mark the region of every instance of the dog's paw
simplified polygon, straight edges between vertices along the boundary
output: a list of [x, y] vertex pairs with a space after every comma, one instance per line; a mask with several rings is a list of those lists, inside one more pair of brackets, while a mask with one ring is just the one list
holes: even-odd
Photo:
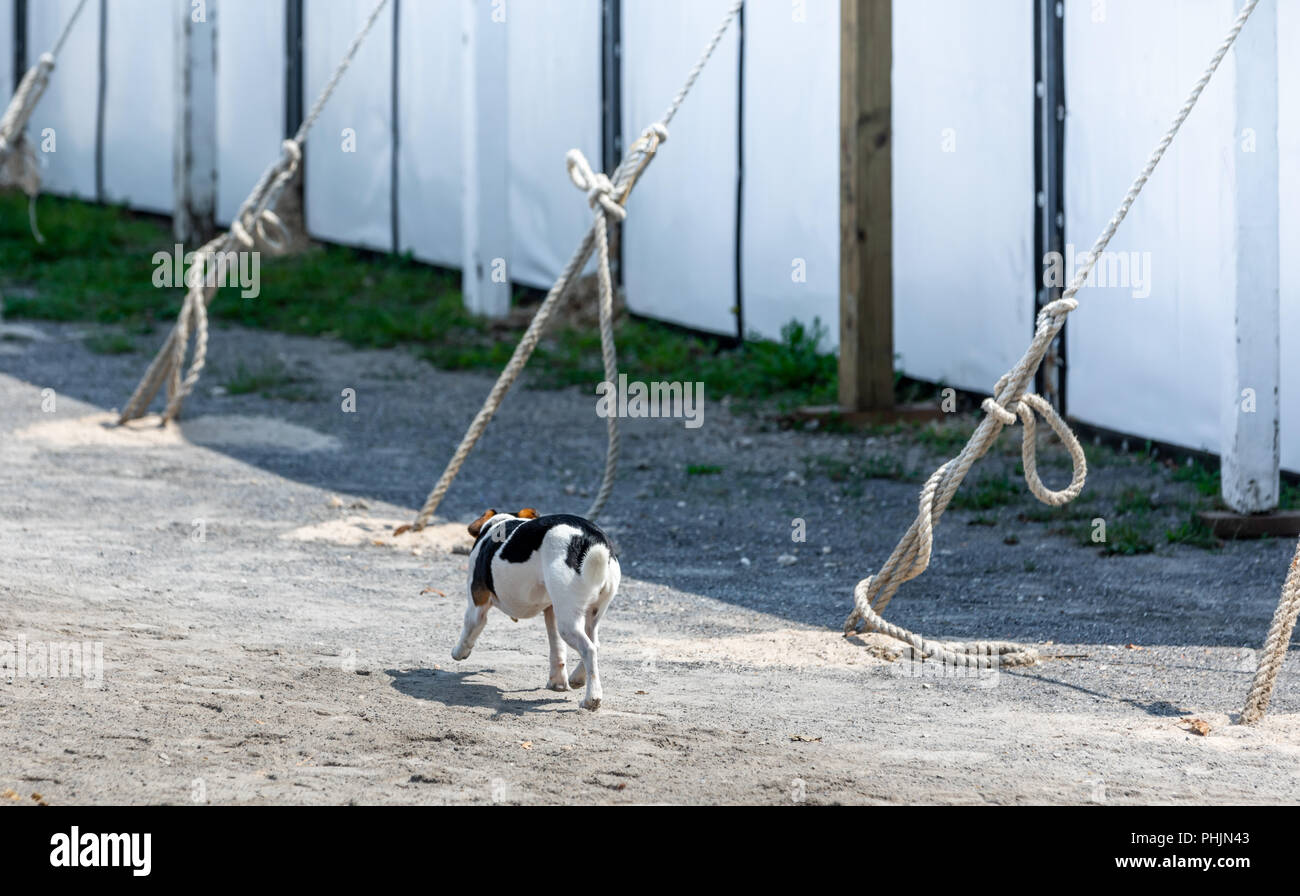
[[559, 679], [552, 679], [548, 681], [547, 686], [550, 690], [561, 692], [569, 690], [569, 684], [562, 675]]
[[582, 708], [592, 711], [599, 709], [601, 702], [601, 697], [591, 697], [583, 700], [581, 704]]
[[568, 685], [572, 688], [577, 688], [583, 686], [586, 681], [586, 676], [585, 667], [580, 665], [572, 671], [568, 679]]

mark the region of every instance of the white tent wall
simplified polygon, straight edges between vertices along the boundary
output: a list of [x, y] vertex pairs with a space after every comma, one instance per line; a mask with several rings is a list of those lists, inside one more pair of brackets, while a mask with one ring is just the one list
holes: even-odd
[[[42, 188], [45, 192], [96, 199], [96, 140], [98, 107], [100, 18], [98, 4], [90, 3], [82, 12], [57, 59], [56, 70], [29, 123], [29, 133], [35, 141], [43, 165]], [[53, 47], [66, 22], [77, 6], [77, 0], [42, 0], [28, 5], [27, 41], [29, 64]], [[42, 152], [41, 135], [47, 128], [53, 130], [55, 152]]]
[[103, 122], [103, 199], [147, 211], [169, 214], [173, 211], [173, 147], [175, 88], [175, 16], [179, 14], [177, 3], [154, 0], [114, 0], [106, 5], [105, 70]]
[[217, 218], [222, 225], [229, 223], [267, 166], [280, 155], [285, 128], [285, 3], [266, 0], [220, 0], [219, 6], [209, 5], [217, 14], [210, 17], [216, 28], [216, 70]]
[[[392, 182], [393, 136], [392, 124], [393, 4], [387, 4], [307, 139], [305, 158], [305, 209], [308, 234], [322, 240], [385, 251], [393, 250]], [[374, 0], [305, 0], [303, 16], [304, 74], [304, 115], [308, 111], [375, 5]]]
[[1281, 368], [1280, 391], [1280, 422], [1281, 464], [1284, 469], [1300, 473], [1300, 362], [1300, 273], [1295, 262], [1300, 256], [1300, 165], [1296, 164], [1300, 157], [1300, 55], [1294, 51], [1300, 44], [1300, 3], [1284, 0], [1278, 4], [1277, 34], [1278, 58], [1279, 176], [1280, 309]]
[[[462, 259], [461, 211], [462, 171], [461, 148], [461, 83], [462, 71], [461, 20], [462, 0], [409, 0], [400, 4], [398, 64], [398, 215], [399, 247], [421, 261], [458, 268]], [[512, 17], [517, 8], [509, 7]]]
[[964, 0], [926, 0], [893, 4], [893, 190], [894, 340], [902, 371], [911, 376], [987, 393], [998, 378], [1020, 358], [1031, 334], [1033, 319], [1034, 238], [1033, 79], [1033, 5], [1017, 0], [973, 4]]
[[7, 97], [12, 95], [15, 85], [13, 77], [13, 66], [10, 61], [14, 59], [15, 44], [14, 23], [15, 25], [14, 6], [15, 0], [0, 0], [0, 95]]
[[[1222, 404], [1233, 355], [1235, 272], [1234, 167], [1238, 150], [1234, 130], [1234, 55], [1230, 52], [1108, 249], [1130, 261], [1129, 276], [1085, 287], [1078, 293], [1079, 309], [1068, 321], [1068, 406], [1073, 418], [1107, 428], [1214, 453], [1220, 451]], [[1066, 235], [1078, 253], [1086, 253], [1213, 52], [1234, 15], [1233, 0], [1134, 0], [1097, 7], [1086, 0], [1068, 0], [1065, 7], [1066, 121]], [[1118, 260], [1112, 270], [1124, 273]]]
[[[623, 266], [628, 308], [634, 312], [710, 332], [736, 336], [736, 202], [738, 171], [738, 91], [739, 31], [733, 26], [724, 38], [670, 128], [670, 137], [646, 172], [628, 204], [629, 216], [623, 227]], [[659, 120], [730, 3], [726, 0], [624, 0], [622, 9], [623, 117], [624, 145], [630, 145], [647, 126]]]
[[513, 282], [549, 289], [591, 223], [591, 212], [582, 193], [575, 189], [566, 172], [564, 158], [570, 148], [580, 149], [595, 170], [603, 170], [601, 154], [601, 0], [571, 0], [562, 4], [547, 0], [515, 0], [508, 6], [509, 188], [511, 243], [509, 274]]
[[839, 295], [839, 78], [840, 4], [835, 0], [811, 0], [801, 6], [788, 3], [750, 3], [745, 12], [743, 94], [743, 176], [742, 180], [741, 275], [745, 335], [779, 338], [782, 327], [794, 318], [808, 325], [818, 318], [826, 331], [825, 349], [838, 345]]

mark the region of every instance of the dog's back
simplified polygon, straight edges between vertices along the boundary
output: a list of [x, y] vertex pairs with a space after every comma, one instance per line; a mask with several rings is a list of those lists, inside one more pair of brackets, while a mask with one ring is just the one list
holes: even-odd
[[587, 591], [597, 593], [608, 591], [611, 598], [622, 578], [616, 547], [606, 533], [589, 520], [571, 514], [552, 514], [525, 521], [514, 527], [496, 555], [503, 563], [525, 563], [535, 557], [540, 558], [543, 580], [549, 591], [552, 584], [575, 584], [574, 579], [581, 581]]

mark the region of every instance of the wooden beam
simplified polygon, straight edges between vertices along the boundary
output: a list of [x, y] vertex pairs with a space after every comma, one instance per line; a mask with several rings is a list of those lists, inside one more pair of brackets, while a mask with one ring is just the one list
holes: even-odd
[[840, 159], [840, 303], [839, 402], [848, 411], [884, 410], [893, 407], [894, 354], [892, 335], [892, 137], [891, 122], [892, 0], [841, 0]]
[[174, 170], [174, 194], [173, 227], [175, 240], [195, 250], [215, 232], [216, 181], [216, 1], [210, 0], [200, 9], [186, 0], [173, 0], [176, 37], [175, 121], [173, 154]]
[[1228, 366], [1228, 393], [1224, 398], [1221, 480], [1223, 501], [1237, 513], [1250, 514], [1275, 510], [1279, 500], [1279, 381], [1280, 377], [1278, 72], [1277, 5], [1262, 2], [1238, 38], [1233, 51], [1235, 61], [1236, 143], [1233, 153], [1236, 178], [1234, 343]]

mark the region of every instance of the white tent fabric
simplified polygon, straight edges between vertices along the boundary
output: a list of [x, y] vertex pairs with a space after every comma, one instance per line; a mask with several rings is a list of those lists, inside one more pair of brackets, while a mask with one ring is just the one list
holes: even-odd
[[[10, 60], [14, 58], [14, 0], [0, 0], [0, 60]], [[13, 76], [13, 66], [0, 65], [0, 96], [7, 98], [11, 96], [15, 87]]]
[[793, 318], [808, 324], [818, 317], [826, 330], [825, 349], [838, 344], [839, 292], [839, 128], [839, 4], [817, 0], [803, 5], [750, 3], [745, 12], [743, 96], [744, 119], [741, 245], [743, 310], [745, 333], [778, 339], [782, 327]]
[[420, 3], [402, 3], [400, 9], [398, 65], [398, 224], [400, 248], [422, 261], [457, 268], [462, 263], [461, 168], [461, 0], [428, 0]]
[[[176, 5], [148, 0], [115, 0], [107, 5], [105, 82], [103, 120], [104, 133], [112, 138], [103, 140], [103, 173], [104, 199], [152, 212], [169, 213], [173, 210], [173, 157]], [[65, 50], [60, 59], [60, 65], [74, 53]], [[78, 21], [79, 30], [91, 21]]]
[[[631, 198], [624, 228], [623, 257], [628, 306], [632, 311], [706, 331], [737, 335], [735, 266], [738, 127], [738, 30], [733, 27], [726, 35], [672, 125], [669, 138]], [[623, 80], [623, 131], [629, 141], [660, 117], [729, 4], [727, 0], [624, 0], [622, 12]]]
[[[99, 6], [91, 2], [83, 11], [60, 54], [56, 70], [29, 123], [29, 132], [43, 164], [42, 189], [49, 192], [91, 199], [96, 199], [96, 142], [99, 72]], [[54, 44], [79, 0], [43, 0], [38, 3], [29, 3], [27, 44], [31, 61]], [[43, 152], [42, 134], [47, 128], [53, 131], [55, 152]]]
[[[305, 209], [308, 234], [318, 239], [386, 251], [393, 250], [391, 186], [392, 182], [392, 95], [393, 7], [390, 3], [383, 11], [307, 139], [305, 167]], [[320, 92], [375, 4], [372, 0], [306, 0], [304, 7], [304, 102], [308, 107]]]
[[[1110, 245], [1111, 263], [1098, 264], [1111, 282], [1084, 287], [1077, 296], [1081, 307], [1068, 321], [1069, 409], [1081, 421], [1213, 453], [1219, 451], [1221, 410], [1232, 357], [1234, 274], [1234, 57], [1230, 53]], [[1173, 5], [1156, 0], [1106, 4], [1101, 22], [1092, 20], [1092, 4], [1077, 0], [1066, 5], [1066, 230], [1078, 253], [1086, 252], [1180, 103], [1235, 14], [1232, 0], [1194, 0]]]
[[912, 376], [984, 392], [1020, 358], [1033, 327], [1033, 280], [1037, 266], [1033, 253], [1033, 11], [1029, 3], [972, 4], [962, 0], [926, 0], [894, 4], [893, 170], [894, 335], [902, 371]]
[[548, 289], [591, 224], [591, 212], [566, 173], [564, 158], [568, 150], [577, 146], [597, 169], [601, 167], [601, 0], [575, 0], [561, 5], [543, 0], [518, 0], [509, 5], [507, 41], [509, 49], [508, 110], [511, 241], [510, 274], [512, 281]]
[[217, 222], [227, 225], [269, 163], [280, 154], [280, 145], [285, 136], [285, 4], [253, 0], [220, 0], [215, 23], [217, 31], [216, 62]]
[[1300, 57], [1293, 49], [1300, 46], [1300, 4], [1291, 2], [1278, 4], [1279, 92], [1279, 230], [1281, 268], [1280, 289], [1281, 343], [1280, 420], [1281, 464], [1284, 469], [1300, 473], [1300, 362], [1300, 273], [1295, 262], [1300, 256], [1300, 165], [1295, 164], [1300, 155]]

